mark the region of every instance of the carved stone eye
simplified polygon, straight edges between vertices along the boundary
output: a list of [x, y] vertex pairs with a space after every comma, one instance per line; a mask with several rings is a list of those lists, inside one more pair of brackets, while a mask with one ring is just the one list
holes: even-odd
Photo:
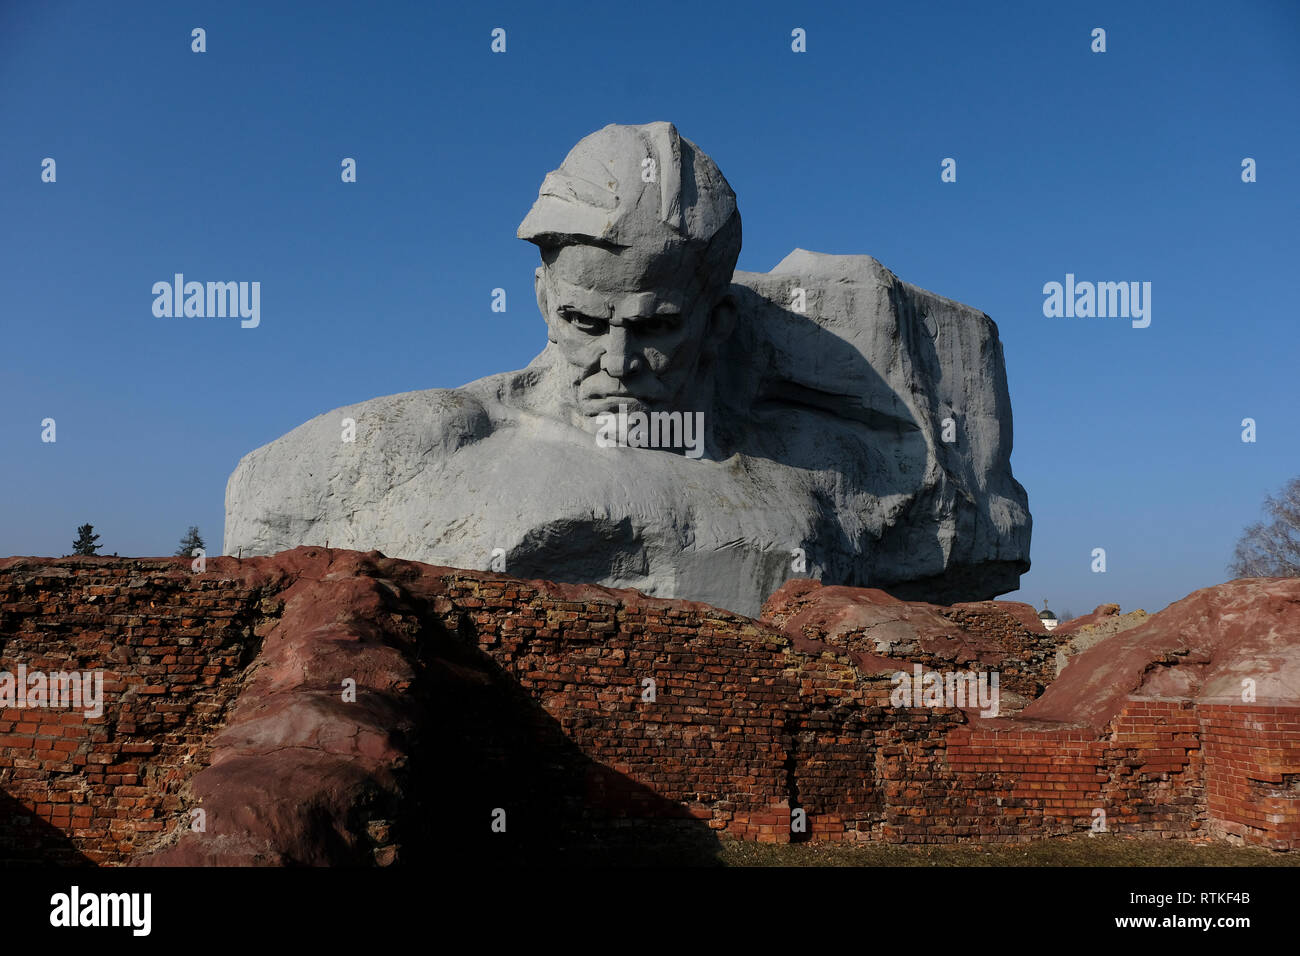
[[607, 322], [602, 319], [591, 317], [573, 310], [565, 310], [561, 312], [561, 317], [570, 324], [582, 331], [591, 334], [599, 334], [604, 332], [607, 327]]
[[641, 333], [647, 335], [660, 335], [674, 330], [677, 326], [678, 315], [665, 315], [637, 323], [637, 330]]

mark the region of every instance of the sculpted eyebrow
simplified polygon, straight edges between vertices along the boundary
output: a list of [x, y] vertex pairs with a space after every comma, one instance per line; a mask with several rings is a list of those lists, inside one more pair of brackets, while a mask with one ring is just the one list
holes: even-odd
[[578, 318], [590, 321], [604, 322], [608, 319], [599, 315], [593, 315], [588, 313], [576, 306], [568, 305], [564, 305], [559, 308], [560, 314], [567, 318]]
[[628, 318], [627, 323], [635, 325], [640, 325], [660, 323], [677, 324], [681, 317], [679, 312], [666, 312], [662, 313], [654, 313], [647, 315], [641, 315]]

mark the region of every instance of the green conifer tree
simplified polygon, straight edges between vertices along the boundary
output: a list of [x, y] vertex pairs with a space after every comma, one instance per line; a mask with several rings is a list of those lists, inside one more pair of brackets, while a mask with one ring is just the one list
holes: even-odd
[[78, 528], [78, 538], [74, 543], [73, 555], [95, 555], [99, 547], [96, 542], [100, 536], [93, 533], [93, 524], [87, 523]]
[[206, 547], [201, 537], [197, 526], [190, 526], [187, 531], [186, 535], [181, 539], [179, 549], [175, 552], [176, 556], [192, 557], [194, 549], [204, 549], [206, 552]]

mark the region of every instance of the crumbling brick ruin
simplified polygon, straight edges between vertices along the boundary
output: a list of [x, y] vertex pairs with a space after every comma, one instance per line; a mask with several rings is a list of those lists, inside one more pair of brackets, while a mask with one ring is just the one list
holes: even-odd
[[[103, 715], [68, 707], [2, 707], [0, 716], [0, 862], [120, 863], [412, 864], [462, 850], [507, 860], [654, 833], [709, 849], [720, 837], [762, 841], [1016, 842], [1097, 829], [1167, 838], [1216, 837], [1283, 849], [1300, 847], [1300, 696], [1294, 678], [1300, 653], [1300, 582], [1257, 578], [1198, 592], [1140, 626], [1080, 655], [1054, 680], [1056, 650], [1069, 635], [1043, 633], [1026, 605], [993, 601], [947, 608], [895, 601], [883, 593], [793, 581], [769, 601], [761, 622], [690, 602], [391, 560], [378, 554], [300, 548], [268, 558], [211, 558], [201, 574], [182, 559], [13, 558], [0, 561], [0, 672], [103, 672]], [[891, 702], [895, 673], [914, 664], [928, 668], [1001, 674], [1004, 706], [996, 718], [953, 707], [902, 707]], [[1232, 608], [1236, 628], [1194, 633], [1179, 614], [1203, 621], [1206, 607]], [[1223, 691], [1241, 678], [1259, 688], [1253, 703]], [[490, 828], [498, 810], [507, 832]]]

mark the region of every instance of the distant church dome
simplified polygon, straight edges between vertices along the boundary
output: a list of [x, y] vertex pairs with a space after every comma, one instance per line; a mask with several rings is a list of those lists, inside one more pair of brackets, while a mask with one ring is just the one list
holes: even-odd
[[1049, 631], [1055, 629], [1059, 622], [1057, 617], [1052, 611], [1048, 609], [1046, 598], [1044, 601], [1044, 608], [1037, 614], [1045, 629]]

